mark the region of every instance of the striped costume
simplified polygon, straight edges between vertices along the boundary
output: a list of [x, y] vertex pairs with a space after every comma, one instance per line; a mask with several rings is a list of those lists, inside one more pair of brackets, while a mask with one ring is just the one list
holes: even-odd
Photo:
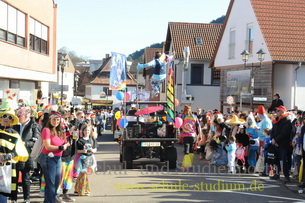
[[3, 130], [4, 126], [1, 126], [0, 133], [0, 154], [4, 155], [8, 154], [12, 154], [13, 159], [9, 161], [11, 163], [12, 167], [12, 177], [11, 194], [6, 194], [8, 193], [0, 193], [1, 194], [5, 196], [10, 196], [17, 193], [17, 184], [16, 163], [19, 161], [26, 162], [29, 156], [27, 151], [21, 139], [21, 138], [17, 132], [11, 128], [6, 128]]

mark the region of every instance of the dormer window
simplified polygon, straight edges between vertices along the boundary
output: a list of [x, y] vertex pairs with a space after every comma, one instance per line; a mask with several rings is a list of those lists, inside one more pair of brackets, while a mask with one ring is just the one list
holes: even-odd
[[202, 39], [200, 38], [195, 38], [195, 41], [196, 45], [202, 45]]

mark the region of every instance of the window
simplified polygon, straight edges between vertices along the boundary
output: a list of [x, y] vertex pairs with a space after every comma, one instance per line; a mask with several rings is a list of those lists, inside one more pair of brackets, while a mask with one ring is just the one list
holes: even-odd
[[112, 94], [112, 90], [109, 90], [109, 87], [103, 87], [103, 93], [104, 91], [107, 96], [111, 96]]
[[253, 54], [253, 44], [254, 34], [253, 25], [251, 24], [247, 26], [247, 33], [246, 44], [246, 48], [250, 54]]
[[219, 85], [220, 83], [220, 70], [212, 69], [212, 85]]
[[10, 80], [10, 88], [13, 89], [19, 89], [20, 87], [20, 81], [18, 80]]
[[11, 6], [2, 1], [0, 1], [0, 40], [3, 40], [20, 46], [25, 47], [25, 14], [23, 13]]
[[101, 78], [110, 78], [110, 72], [103, 72], [99, 73], [98, 77]]
[[203, 81], [204, 65], [202, 64], [192, 64], [191, 67], [191, 85], [203, 85]]
[[30, 49], [44, 54], [48, 54], [48, 27], [35, 20], [32, 18], [30, 18]]
[[202, 39], [200, 38], [195, 38], [195, 41], [196, 45], [202, 45]]
[[229, 40], [229, 59], [234, 59], [235, 57], [235, 46], [236, 40], [235, 42], [236, 38], [235, 40], [236, 36], [236, 32], [235, 29], [231, 29], [230, 31]]

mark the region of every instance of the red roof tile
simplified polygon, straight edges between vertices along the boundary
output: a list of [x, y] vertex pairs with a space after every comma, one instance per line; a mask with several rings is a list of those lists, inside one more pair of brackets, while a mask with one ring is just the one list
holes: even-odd
[[252, 5], [257, 19], [261, 29], [270, 53], [273, 60], [288, 61], [305, 61], [305, 1], [303, 0], [251, 0]]
[[[223, 25], [221, 24], [216, 24], [194, 23], [169, 22], [166, 42], [165, 43], [165, 51], [169, 51], [170, 42], [174, 43], [173, 44], [173, 48], [175, 52], [175, 58], [183, 58], [183, 51], [184, 47], [190, 47], [190, 58], [195, 59], [211, 59], [215, 50], [217, 42], [219, 36]], [[202, 45], [196, 45], [195, 38], [202, 38]]]

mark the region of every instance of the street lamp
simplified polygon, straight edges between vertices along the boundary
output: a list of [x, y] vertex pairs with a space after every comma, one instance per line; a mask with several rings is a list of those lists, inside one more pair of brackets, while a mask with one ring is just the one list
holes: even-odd
[[184, 61], [184, 67], [182, 73], [183, 74], [182, 77], [182, 95], [186, 95], [186, 72], [188, 69], [189, 63], [190, 51], [189, 47], [184, 47], [183, 53]]
[[76, 72], [74, 75], [75, 86], [74, 84], [74, 92], [75, 90], [74, 95], [76, 98], [77, 94], [77, 93], [79, 81], [79, 76]]
[[60, 96], [61, 100], [61, 106], [63, 103], [63, 80], [64, 68], [66, 64], [66, 62], [67, 60], [61, 55], [59, 59], [58, 60], [59, 65], [61, 69], [62, 76], [61, 81], [61, 98]]
[[262, 66], [262, 62], [265, 58], [265, 54], [267, 54], [262, 50], [264, 49], [260, 49], [256, 54], [258, 55], [258, 60], [260, 61], [260, 65], [258, 66], [254, 66], [253, 62], [251, 66], [247, 66], [247, 64], [246, 64], [249, 59], [249, 57], [250, 53], [246, 50], [245, 50], [241, 53], [242, 57], [242, 59], [244, 62], [244, 64], [245, 68], [249, 67], [251, 71], [250, 74], [251, 81], [250, 82], [250, 92], [251, 96], [250, 103], [250, 108], [253, 109], [253, 104], [254, 86], [254, 72], [255, 72], [257, 68], [261, 68]]

